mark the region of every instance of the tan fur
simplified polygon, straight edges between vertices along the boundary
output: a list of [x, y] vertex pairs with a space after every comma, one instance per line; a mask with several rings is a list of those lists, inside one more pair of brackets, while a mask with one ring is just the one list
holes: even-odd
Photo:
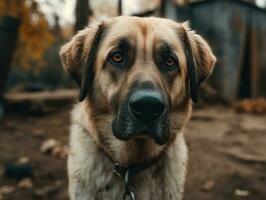
[[[136, 195], [138, 200], [181, 200], [183, 195], [183, 188], [185, 179], [187, 158], [187, 148], [184, 140], [183, 129], [191, 114], [191, 102], [187, 88], [187, 63], [182, 36], [185, 30], [188, 35], [199, 71], [206, 78], [211, 72], [215, 62], [215, 58], [207, 44], [201, 37], [190, 30], [187, 24], [180, 24], [167, 19], [127, 17], [123, 16], [107, 20], [103, 24], [108, 28], [98, 51], [94, 69], [95, 74], [92, 93], [82, 102], [77, 105], [72, 113], [72, 122], [70, 134], [70, 152], [68, 160], [69, 192], [72, 200], [85, 200], [89, 199], [106, 200], [121, 200], [124, 192], [124, 181], [112, 173], [114, 165], [109, 158], [123, 165], [141, 161], [162, 154], [162, 159], [154, 166], [135, 176]], [[159, 146], [152, 139], [145, 139], [141, 145], [134, 139], [123, 141], [117, 139], [112, 133], [112, 122], [117, 111], [111, 106], [111, 99], [116, 97], [119, 104], [125, 97], [132, 84], [137, 80], [148, 81], [160, 86], [170, 99], [171, 105], [169, 117], [170, 121], [171, 138], [167, 144]], [[87, 57], [90, 50], [93, 38], [99, 26], [95, 23], [80, 32], [67, 44], [62, 48], [60, 55], [66, 71], [81, 80]], [[136, 56], [134, 64], [128, 72], [121, 72], [103, 64], [109, 52], [121, 37], [127, 37], [136, 48]], [[153, 56], [154, 48], [157, 48], [161, 40], [167, 41], [174, 49], [179, 61], [179, 74], [172, 74], [172, 83], [166, 80], [155, 65]], [[113, 78], [113, 73], [119, 78]]]

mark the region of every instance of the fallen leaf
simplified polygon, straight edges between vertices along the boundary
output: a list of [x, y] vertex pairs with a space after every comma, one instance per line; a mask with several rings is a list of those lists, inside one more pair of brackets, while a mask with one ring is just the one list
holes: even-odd
[[44, 153], [48, 153], [52, 151], [56, 146], [59, 146], [59, 142], [57, 140], [53, 139], [49, 139], [45, 141], [44, 141], [41, 146], [40, 151]]
[[25, 164], [30, 162], [28, 161], [30, 161], [28, 157], [24, 156], [25, 157], [20, 157], [18, 160], [18, 164]]
[[205, 192], [209, 191], [214, 188], [215, 184], [216, 183], [212, 180], [207, 180], [209, 181], [205, 182], [203, 186], [201, 187], [202, 191], [206, 191]]
[[52, 151], [52, 155], [58, 158], [66, 158], [68, 154], [68, 148], [65, 146], [59, 146], [55, 147]]
[[31, 180], [32, 179], [26, 178], [24, 180], [23, 178], [20, 182], [19, 180], [17, 187], [18, 185], [18, 188], [27, 189], [31, 189], [33, 186], [33, 184]]
[[15, 188], [16, 187], [7, 185], [5, 186], [0, 187], [0, 194], [9, 194], [15, 191]]
[[235, 102], [234, 109], [238, 112], [242, 112], [258, 114], [265, 114], [266, 112], [266, 98], [265, 98], [259, 97], [261, 98], [251, 99], [245, 99], [240, 101], [236, 103]]
[[248, 194], [250, 194], [248, 190], [244, 190], [236, 189], [235, 191], [235, 195], [241, 197], [246, 197], [250, 195]]

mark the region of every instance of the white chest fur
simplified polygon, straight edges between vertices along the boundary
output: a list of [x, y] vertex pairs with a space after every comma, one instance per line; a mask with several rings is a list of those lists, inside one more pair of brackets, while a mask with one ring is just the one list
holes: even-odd
[[[94, 141], [80, 125], [74, 123], [71, 128], [70, 139], [70, 151], [68, 161], [69, 191], [71, 200], [117, 200], [122, 199], [124, 193], [125, 187], [123, 179], [113, 173], [114, 164], [109, 159], [99, 148]], [[179, 134], [176, 138], [175, 142], [170, 146], [165, 153], [165, 158], [163, 161], [159, 161], [156, 165], [142, 172], [134, 177], [136, 200], [181, 200], [183, 195], [183, 190], [185, 178], [187, 158], [187, 148], [185, 143], [183, 134]]]

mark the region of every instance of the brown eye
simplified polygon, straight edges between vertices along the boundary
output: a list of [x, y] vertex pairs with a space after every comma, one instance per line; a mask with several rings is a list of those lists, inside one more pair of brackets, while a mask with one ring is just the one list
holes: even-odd
[[168, 67], [172, 67], [176, 64], [176, 60], [172, 57], [168, 57], [166, 61], [165, 60], [165, 65]]
[[117, 53], [112, 54], [111, 58], [113, 62], [117, 63], [121, 63], [123, 60], [123, 58], [121, 54], [117, 52]]

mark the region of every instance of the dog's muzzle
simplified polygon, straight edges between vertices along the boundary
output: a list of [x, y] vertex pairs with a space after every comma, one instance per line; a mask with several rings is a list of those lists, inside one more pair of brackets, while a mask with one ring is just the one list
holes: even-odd
[[133, 137], [137, 137], [141, 135], [150, 137], [154, 139], [157, 144], [164, 144], [168, 141], [169, 135], [168, 108], [166, 99], [162, 92], [155, 89], [139, 89], [132, 92], [122, 104], [119, 110], [118, 116], [116, 118], [113, 122], [113, 132], [115, 136], [119, 139], [123, 140], [127, 140]]

